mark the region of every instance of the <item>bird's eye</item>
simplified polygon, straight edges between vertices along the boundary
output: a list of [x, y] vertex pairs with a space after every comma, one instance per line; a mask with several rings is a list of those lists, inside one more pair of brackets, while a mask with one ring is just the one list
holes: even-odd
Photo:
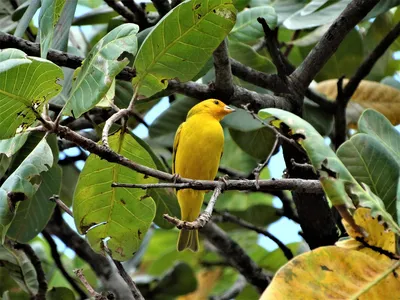
[[218, 102], [217, 100], [213, 102], [217, 105], [219, 104], [219, 101]]

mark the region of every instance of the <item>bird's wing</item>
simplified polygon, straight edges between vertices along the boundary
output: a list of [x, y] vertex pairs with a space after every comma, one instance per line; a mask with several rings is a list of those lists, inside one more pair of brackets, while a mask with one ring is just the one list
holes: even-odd
[[181, 130], [182, 130], [184, 123], [182, 123], [177, 130], [175, 136], [173, 147], [172, 164], [172, 171], [174, 175], [175, 173], [175, 163], [176, 155], [180, 139]]

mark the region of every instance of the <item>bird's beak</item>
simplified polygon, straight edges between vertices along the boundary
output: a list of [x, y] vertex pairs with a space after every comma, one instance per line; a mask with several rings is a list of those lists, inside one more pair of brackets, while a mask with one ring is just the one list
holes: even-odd
[[228, 113], [231, 113], [235, 111], [236, 110], [231, 107], [226, 105], [224, 108], [224, 111]]

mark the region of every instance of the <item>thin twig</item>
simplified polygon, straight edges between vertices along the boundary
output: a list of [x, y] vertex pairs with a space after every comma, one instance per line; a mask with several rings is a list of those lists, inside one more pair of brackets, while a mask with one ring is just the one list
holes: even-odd
[[54, 202], [64, 211], [72, 217], [73, 217], [73, 213], [72, 212], [66, 204], [60, 199], [58, 195], [53, 195], [53, 196], [49, 198], [49, 200]]
[[[312, 193], [324, 192], [323, 191], [319, 180], [308, 180], [293, 178], [295, 179], [277, 179], [259, 180], [257, 183], [256, 180], [249, 180], [245, 179], [241, 180], [226, 180], [225, 183], [224, 190], [258, 191], [274, 191], [287, 190]], [[197, 190], [212, 190], [219, 186], [219, 181], [195, 180], [178, 178], [175, 180], [179, 181], [183, 180], [186, 182], [168, 183], [140, 184], [122, 183], [112, 183], [111, 186], [117, 188], [149, 189], [160, 188], [192, 189]]]
[[144, 298], [131, 277], [126, 271], [123, 266], [122, 263], [116, 260], [113, 260], [113, 261], [119, 272], [119, 273], [129, 287], [135, 300], [144, 300]]
[[282, 251], [285, 256], [288, 260], [292, 259], [294, 257], [293, 254], [290, 249], [277, 238], [273, 235], [267, 231], [248, 222], [234, 215], [227, 212], [220, 211], [214, 210], [216, 214], [222, 215], [223, 221], [228, 222], [234, 223], [240, 226], [256, 232], [263, 235], [267, 237], [277, 244], [277, 245]]
[[[286, 57], [288, 57], [294, 45], [293, 44], [289, 44], [286, 49], [283, 55]], [[296, 40], [299, 36], [301, 32], [301, 30], [297, 30], [292, 34], [291, 41], [292, 41]]]
[[108, 300], [107, 297], [95, 291], [88, 281], [87, 280], [83, 273], [83, 269], [75, 269], [73, 271], [82, 283], [86, 288], [91, 296], [95, 298], [97, 300]]
[[265, 160], [262, 164], [258, 164], [258, 166], [251, 172], [254, 174], [256, 183], [256, 186], [258, 186], [259, 177], [261, 172], [267, 165], [270, 159], [274, 153], [278, 145], [278, 141], [279, 141], [278, 137], [276, 137], [272, 148], [270, 152]]
[[219, 181], [219, 185], [215, 187], [214, 191], [206, 208], [195, 221], [190, 222], [186, 221], [183, 221], [177, 218], [169, 216], [168, 214], [164, 214], [163, 217], [169, 222], [173, 224], [179, 229], [193, 230], [202, 228], [208, 223], [211, 218], [214, 206], [219, 195], [221, 194], [222, 190], [222, 185], [224, 185], [220, 182]]
[[131, 110], [127, 109], [121, 109], [110, 117], [106, 122], [103, 128], [102, 135], [102, 142], [105, 147], [109, 148], [108, 138], [110, 127], [111, 129], [112, 124], [113, 124], [122, 118], [129, 116], [131, 114]]
[[76, 282], [69, 274], [66, 270], [61, 260], [60, 254], [58, 253], [57, 246], [55, 242], [47, 230], [46, 229], [42, 231], [42, 234], [45, 240], [46, 240], [50, 247], [52, 257], [56, 265], [65, 279], [69, 282], [72, 287], [79, 295], [81, 299], [86, 299], [88, 298], [86, 294]]
[[45, 300], [46, 298], [46, 294], [48, 286], [46, 279], [46, 276], [43, 270], [41, 262], [39, 258], [34, 251], [30, 245], [26, 244], [16, 243], [14, 246], [15, 249], [21, 250], [24, 252], [31, 262], [36, 272], [37, 279], [39, 287], [34, 299], [39, 300]]

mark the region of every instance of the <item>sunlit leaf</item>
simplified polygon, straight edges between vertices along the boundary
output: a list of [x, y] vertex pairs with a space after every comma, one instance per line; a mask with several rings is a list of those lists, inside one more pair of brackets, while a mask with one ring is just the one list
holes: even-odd
[[[393, 291], [400, 288], [400, 279], [397, 275], [397, 270], [400, 265], [400, 261], [389, 261], [385, 262], [375, 260], [368, 255], [358, 251], [345, 249], [334, 246], [328, 246], [315, 249], [311, 252], [308, 252], [297, 257], [292, 260], [281, 269], [277, 273], [270, 284], [261, 297], [260, 300], [275, 299], [291, 299], [294, 297], [308, 299], [325, 299], [329, 298], [346, 299], [388, 299], [393, 298]], [[333, 289], [334, 286], [339, 287]]]
[[[64, 77], [61, 68], [49, 61], [34, 57], [30, 57], [20, 50], [10, 48], [0, 51], [0, 105], [2, 109], [0, 113], [0, 125], [2, 129], [0, 133], [0, 139], [6, 139], [15, 135], [16, 131], [21, 132], [30, 126], [36, 119], [37, 115], [41, 112], [43, 105], [60, 92], [62, 87], [57, 82]], [[11, 58], [13, 67], [11, 69], [9, 61]]]
[[[391, 121], [394, 126], [400, 123], [400, 90], [394, 88], [377, 82], [362, 80], [352, 97], [346, 112], [350, 118], [349, 122], [356, 123], [363, 110], [367, 108], [372, 108], [378, 111]], [[316, 88], [319, 92], [324, 94], [331, 99], [336, 99], [337, 93], [337, 79], [331, 79], [319, 83]], [[348, 80], [344, 80], [343, 83], [344, 87], [348, 82]]]
[[[92, 153], [87, 160], [79, 178], [74, 197], [73, 208], [75, 224], [80, 233], [86, 234], [94, 251], [101, 252], [105, 243], [111, 252], [114, 259], [121, 260], [127, 260], [136, 252], [154, 218], [156, 209], [153, 199], [147, 196], [145, 191], [137, 189], [111, 188], [111, 182], [155, 183], [157, 180], [151, 177], [147, 178], [143, 175], [117, 164], [113, 164], [101, 159]], [[122, 134], [118, 132], [108, 138], [110, 147], [122, 155], [140, 164], [155, 168], [152, 157], [145, 150], [129, 133]]]
[[135, 55], [137, 48], [137, 43], [136, 34], [140, 28], [136, 25], [130, 23], [119, 26], [110, 32], [97, 43], [92, 49], [83, 63], [82, 67], [72, 87], [72, 90], [67, 105], [67, 111], [71, 111], [75, 117], [79, 117], [85, 112], [94, 107], [105, 95], [110, 88], [115, 77], [128, 63], [128, 59], [117, 60], [123, 52], [128, 52]]
[[258, 17], [263, 17], [267, 22], [270, 28], [273, 29], [277, 26], [277, 16], [273, 7], [271, 6], [262, 6], [248, 9], [238, 13], [236, 23], [229, 35], [233, 39], [237, 40], [241, 42], [248, 43], [254, 42], [264, 36], [264, 32], [262, 26], [257, 20]]
[[177, 77], [182, 81], [191, 80], [201, 69], [234, 25], [236, 18], [236, 10], [231, 1], [213, 0], [197, 0], [193, 1], [185, 1], [165, 16], [147, 37], [143, 43], [135, 59], [134, 65], [138, 74], [133, 80], [133, 84], [139, 87], [139, 95], [150, 96], [167, 87], [168, 79]]

